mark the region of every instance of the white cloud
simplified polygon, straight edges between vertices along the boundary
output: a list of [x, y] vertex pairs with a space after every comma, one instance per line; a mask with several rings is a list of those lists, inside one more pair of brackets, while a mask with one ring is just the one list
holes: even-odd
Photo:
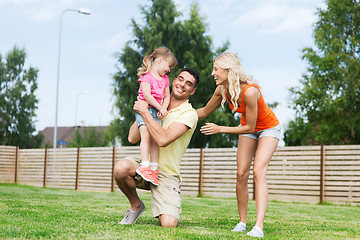
[[234, 22], [233, 27], [239, 29], [248, 28], [246, 29], [252, 28], [260, 34], [263, 35], [271, 34], [288, 33], [292, 33], [301, 32], [315, 21], [314, 10], [309, 8], [304, 7], [292, 6], [282, 4], [272, 3], [263, 3], [248, 11], [238, 17]]

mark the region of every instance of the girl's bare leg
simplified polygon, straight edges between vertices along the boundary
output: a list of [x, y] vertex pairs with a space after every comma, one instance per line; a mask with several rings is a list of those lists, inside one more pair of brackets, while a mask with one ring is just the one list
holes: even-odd
[[150, 135], [146, 126], [145, 125], [141, 125], [139, 128], [140, 136], [141, 136], [140, 149], [140, 154], [142, 161], [149, 161], [149, 157], [150, 139]]
[[153, 140], [151, 136], [150, 137], [150, 161], [153, 163], [157, 163], [158, 161], [159, 151], [159, 147], [155, 141]]

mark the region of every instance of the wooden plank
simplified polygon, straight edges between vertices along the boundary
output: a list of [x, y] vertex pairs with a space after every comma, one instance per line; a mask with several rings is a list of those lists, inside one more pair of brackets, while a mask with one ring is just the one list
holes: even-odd
[[359, 181], [359, 176], [339, 176], [335, 175], [331, 176], [326, 175], [325, 177], [325, 181]]
[[285, 171], [273, 170], [269, 170], [267, 174], [268, 175], [286, 175], [290, 174], [294, 176], [302, 175], [306, 176], [308, 175], [319, 176], [321, 172], [312, 170], [306, 171], [305, 170], [299, 171]]
[[325, 164], [325, 166], [341, 166], [345, 165], [348, 166], [359, 167], [360, 165], [360, 155], [358, 160], [349, 159], [349, 160], [340, 159], [342, 160], [338, 161], [338, 159], [334, 160], [329, 159], [328, 161], [328, 158]]
[[88, 174], [102, 174], [106, 173], [111, 175], [112, 170], [110, 169], [112, 168], [106, 169], [85, 169], [83, 168], [79, 170], [79, 174], [81, 175]]
[[269, 194], [278, 194], [289, 195], [306, 196], [319, 196], [319, 191], [307, 191], [303, 190], [299, 191], [289, 191], [287, 188], [286, 190], [280, 189], [269, 189]]
[[360, 186], [360, 181], [340, 181], [342, 182], [338, 181], [327, 181], [325, 185], [326, 186], [352, 186], [356, 187]]
[[298, 160], [294, 161], [286, 159], [281, 159], [277, 160], [272, 159], [269, 165], [272, 166], [281, 166], [285, 165], [296, 166], [309, 166], [315, 165], [319, 166], [320, 164], [320, 159], [310, 160]]
[[337, 171], [333, 171], [335, 170], [327, 171], [326, 169], [325, 173], [327, 177], [330, 176], [345, 176], [343, 177], [348, 176], [360, 176], [360, 172], [358, 171], [344, 171], [346, 170], [339, 171], [341, 170]]
[[347, 149], [345, 150], [350, 149], [360, 149], [360, 145], [326, 145], [326, 148], [331, 150], [334, 149]]
[[16, 147], [15, 154], [15, 171], [14, 178], [14, 182], [17, 183], [18, 179], [18, 173], [19, 157], [19, 147]]
[[273, 170], [280, 171], [310, 171], [308, 170], [315, 171], [320, 171], [320, 166], [317, 165], [317, 166], [308, 165], [308, 166], [303, 165], [299, 166], [295, 165], [291, 166], [287, 165], [281, 166], [277, 166], [269, 165], [268, 170], [269, 171]]
[[347, 193], [349, 192], [345, 192], [329, 191], [331, 192], [326, 192], [325, 196], [327, 197], [334, 196], [349, 197], [349, 196], [353, 198], [360, 198], [360, 192], [351, 192], [351, 194]]
[[288, 146], [284, 147], [277, 147], [276, 152], [283, 151], [305, 151], [316, 150], [320, 150], [320, 146]]
[[272, 185], [276, 184], [277, 185], [287, 185], [291, 186], [296, 185], [302, 185], [307, 186], [305, 185], [319, 186], [319, 179], [313, 180], [308, 180], [306, 181], [302, 179], [300, 180], [287, 180], [285, 181], [281, 179], [267, 179], [267, 183]]
[[360, 188], [359, 184], [358, 186], [347, 185], [339, 186], [327, 186], [329, 185], [325, 186], [325, 191], [330, 193], [331, 192], [345, 192], [347, 193], [352, 192], [350, 193], [355, 192], [360, 192]]
[[204, 183], [204, 149], [202, 149], [204, 148], [200, 149], [200, 153], [199, 170], [198, 187], [198, 197], [201, 197], [202, 195], [202, 190]]
[[351, 174], [351, 175], [355, 174], [360, 175], [360, 164], [358, 167], [349, 165], [342, 166], [336, 165], [326, 165], [326, 170], [327, 172], [334, 171], [338, 171], [340, 170], [345, 171]]
[[305, 185], [282, 185], [274, 184], [276, 185], [270, 184], [268, 186], [269, 189], [275, 190], [288, 190], [289, 192], [301, 190], [308, 191], [319, 191], [320, 189], [320, 187], [319, 186]]
[[114, 192], [114, 169], [116, 161], [116, 149], [114, 146], [112, 149], [112, 168], [111, 183], [111, 192]]

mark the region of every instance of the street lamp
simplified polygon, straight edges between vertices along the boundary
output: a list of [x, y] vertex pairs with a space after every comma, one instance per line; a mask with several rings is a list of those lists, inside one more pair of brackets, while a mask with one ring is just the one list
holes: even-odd
[[79, 97], [83, 94], [89, 94], [90, 92], [86, 90], [78, 94], [77, 95], [76, 99], [75, 112], [75, 132], [77, 128], [77, 115], [78, 105], [78, 101]]
[[60, 62], [60, 57], [61, 41], [62, 21], [63, 16], [65, 12], [70, 11], [76, 12], [87, 15], [90, 15], [90, 11], [87, 9], [77, 9], [79, 10], [73, 9], [65, 9], [61, 14], [60, 18], [59, 37], [58, 57], [57, 76], [56, 95], [55, 117], [54, 136], [53, 144], [53, 148], [56, 149], [57, 145], [57, 131], [58, 111], [58, 107], [59, 89], [59, 82]]

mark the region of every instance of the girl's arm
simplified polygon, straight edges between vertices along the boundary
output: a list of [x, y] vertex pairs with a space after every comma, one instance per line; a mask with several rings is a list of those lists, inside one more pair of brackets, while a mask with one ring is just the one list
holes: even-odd
[[260, 96], [260, 95], [259, 91], [255, 88], [251, 87], [245, 93], [244, 98], [246, 106], [246, 125], [242, 126], [233, 127], [219, 126], [213, 123], [206, 123], [206, 125], [202, 126], [200, 130], [203, 134], [208, 135], [219, 133], [238, 134], [242, 134], [253, 133], [256, 125], [257, 113], [257, 102]]
[[140, 86], [141, 86], [144, 97], [147, 103], [157, 109], [160, 110], [162, 107], [155, 99], [151, 94], [151, 87], [149, 83], [145, 82], [141, 82]]
[[220, 106], [222, 99], [221, 90], [221, 86], [218, 86], [215, 90], [215, 91], [212, 97], [206, 105], [205, 107], [197, 109], [196, 111], [198, 115], [198, 119], [203, 118], [208, 116], [216, 110], [216, 108]]
[[169, 86], [165, 88], [165, 94], [162, 104], [162, 109], [159, 110], [160, 116], [161, 114], [160, 118], [162, 118], [166, 116], [168, 112], [167, 111], [168, 105], [169, 107], [170, 97], [170, 91]]

